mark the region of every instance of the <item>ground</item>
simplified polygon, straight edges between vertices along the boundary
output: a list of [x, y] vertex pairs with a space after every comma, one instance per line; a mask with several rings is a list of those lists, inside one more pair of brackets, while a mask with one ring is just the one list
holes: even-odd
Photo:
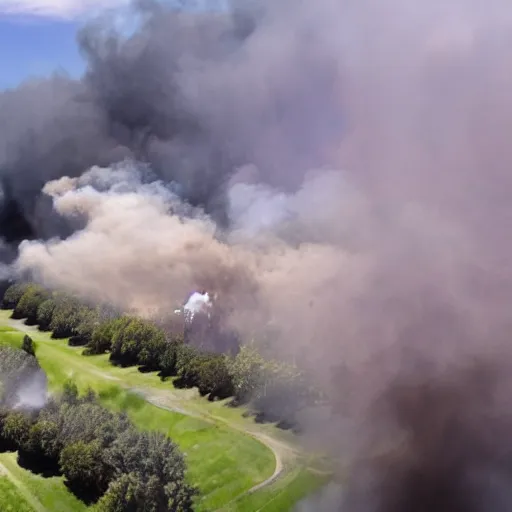
[[[261, 425], [244, 416], [244, 409], [227, 407], [225, 402], [210, 402], [199, 395], [196, 389], [183, 390], [174, 388], [171, 382], [162, 382], [155, 373], [140, 373], [137, 368], [120, 368], [109, 365], [108, 356], [81, 356], [82, 349], [68, 346], [66, 340], [52, 340], [48, 333], [43, 333], [18, 321], [10, 320], [10, 311], [0, 311], [0, 340], [20, 347], [23, 332], [28, 332], [37, 344], [36, 354], [48, 377], [50, 390], [58, 390], [70, 376], [82, 390], [89, 386], [98, 392], [104, 405], [116, 410], [125, 410], [138, 427], [148, 430], [159, 430], [170, 436], [186, 454], [190, 480], [200, 488], [200, 495], [195, 508], [199, 511], [220, 511], [265, 512], [290, 510], [296, 502], [326, 481], [327, 473], [320, 469], [319, 457], [307, 456], [301, 452], [293, 435], [278, 429], [273, 425]], [[25, 499], [34, 510], [59, 511], [64, 510], [58, 503], [54, 506], [44, 501], [36, 491], [40, 483], [28, 477], [40, 478], [30, 474], [13, 475], [10, 467], [17, 467], [12, 454], [0, 454], [0, 462], [8, 475], [12, 473], [11, 482], [23, 482], [23, 488], [18, 485], [14, 489], [25, 488]], [[52, 483], [55, 493], [71, 496], [60, 479]], [[81, 510], [87, 507], [76, 500], [66, 505], [65, 510]]]

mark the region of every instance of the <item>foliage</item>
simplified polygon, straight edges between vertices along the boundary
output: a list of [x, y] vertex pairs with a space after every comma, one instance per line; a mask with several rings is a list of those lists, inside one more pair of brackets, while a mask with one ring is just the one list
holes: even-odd
[[105, 490], [105, 483], [107, 476], [104, 471], [102, 448], [99, 442], [96, 440], [90, 442], [78, 441], [65, 445], [60, 454], [59, 461], [61, 471], [66, 478], [69, 486], [76, 492], [94, 496], [99, 496], [103, 494]]
[[263, 376], [266, 362], [257, 350], [254, 344], [250, 344], [241, 347], [239, 353], [232, 359], [228, 361], [228, 371], [232, 378], [235, 397], [239, 403], [243, 403], [249, 400], [253, 395], [257, 389], [263, 385], [264, 378]]
[[22, 297], [29, 285], [24, 283], [17, 283], [19, 284], [14, 284], [7, 288], [3, 297], [2, 304], [3, 309], [14, 309]]
[[33, 340], [28, 335], [24, 335], [21, 348], [24, 351], [28, 354], [32, 356], [35, 356], [35, 344]]
[[39, 326], [40, 330], [45, 331], [49, 330], [52, 320], [53, 314], [56, 304], [55, 299], [49, 298], [40, 303], [37, 312], [37, 323]]
[[55, 297], [55, 304], [50, 325], [50, 329], [53, 333], [53, 338], [65, 338], [73, 336], [76, 332], [76, 329], [80, 323], [81, 319], [80, 317], [81, 305], [79, 301], [73, 297], [64, 294], [60, 294]]
[[[72, 381], [66, 381], [60, 398], [51, 398], [40, 411], [28, 413], [6, 409], [0, 409], [0, 439], [2, 447], [17, 450], [24, 465], [45, 472], [58, 472], [64, 476], [68, 486], [75, 494], [88, 503], [96, 502], [107, 492], [100, 506], [106, 511], [123, 503], [136, 512], [146, 510], [163, 511], [192, 511], [192, 500], [197, 491], [185, 481], [185, 462], [177, 446], [168, 438], [161, 434], [138, 432], [124, 414], [110, 412], [99, 403], [91, 389], [83, 396], [79, 395], [77, 385]], [[24, 352], [7, 347], [0, 347], [0, 375], [8, 374], [11, 378], [24, 374], [28, 362], [38, 367], [37, 360]]]
[[191, 365], [190, 372], [195, 375], [195, 383], [202, 395], [209, 395], [211, 400], [216, 397], [223, 399], [233, 395], [234, 390], [233, 383], [226, 364], [227, 358], [221, 355], [215, 354], [204, 353], [195, 357]]
[[112, 341], [113, 337], [132, 320], [128, 317], [123, 317], [119, 318], [115, 318], [109, 319], [96, 325], [94, 329], [90, 340], [87, 345], [86, 351], [84, 352], [86, 355], [103, 354], [111, 349]]
[[99, 316], [97, 310], [81, 305], [77, 313], [78, 320], [73, 330], [73, 335], [69, 341], [69, 345], [87, 345], [91, 339], [94, 329], [99, 322]]
[[159, 368], [162, 376], [165, 377], [176, 375], [177, 353], [179, 346], [183, 344], [183, 337], [175, 337], [167, 342], [165, 346], [161, 352], [159, 358]]
[[163, 435], [155, 432], [140, 432], [130, 429], [119, 436], [105, 455], [115, 477], [123, 479], [109, 491], [122, 503], [134, 503], [139, 509], [159, 511], [169, 510], [178, 511], [185, 511], [192, 510], [192, 499], [196, 492], [193, 488], [185, 486], [180, 487], [175, 485], [175, 481], [183, 480], [185, 476], [185, 464], [182, 456], [175, 445]]
[[[230, 426], [242, 413], [220, 404], [208, 406], [203, 399], [196, 404], [207, 415], [214, 413], [226, 418], [227, 424], [220, 422], [211, 423], [195, 417], [155, 407], [145, 398], [129, 391], [129, 388], [144, 389], [151, 393], [171, 391], [172, 384], [158, 381], [157, 373], [146, 374], [133, 368], [124, 370], [109, 367], [107, 355], [92, 358], [82, 356], [82, 350], [68, 347], [65, 341], [50, 339], [51, 333], [37, 333], [33, 337], [38, 344], [37, 353], [41, 366], [48, 374], [48, 380], [53, 391], [60, 392], [64, 383], [72, 374], [80, 391], [79, 400], [86, 400], [87, 386], [92, 387], [98, 394], [101, 403], [111, 411], [124, 411], [138, 429], [160, 432], [174, 440], [187, 454], [188, 480], [191, 484], [200, 486], [202, 497], [195, 500], [195, 510], [202, 511], [223, 509], [226, 504], [272, 474], [274, 470], [275, 460], [270, 450], [261, 443]], [[64, 484], [64, 478], [43, 478], [19, 467], [16, 463], [17, 452], [0, 455], [1, 462], [14, 465], [9, 469], [22, 478], [34, 494], [48, 510], [85, 510], [84, 505]], [[16, 346], [20, 345], [23, 334], [18, 331], [6, 333], [0, 337], [0, 341]], [[52, 503], [50, 489], [54, 489], [59, 503]], [[3, 311], [3, 323], [8, 322], [9, 312]], [[52, 476], [50, 470], [44, 476]], [[252, 500], [257, 501], [258, 492]], [[181, 404], [187, 410], [188, 404]], [[193, 392], [184, 394], [195, 396]], [[248, 507], [252, 510], [260, 507]]]
[[17, 450], [24, 466], [40, 471], [52, 471], [65, 477], [69, 489], [87, 503], [99, 502], [100, 510], [167, 511], [192, 511], [192, 500], [197, 490], [188, 484], [185, 477], [186, 468], [183, 456], [175, 444], [163, 434], [138, 432], [124, 414], [110, 412], [101, 405], [90, 390], [85, 396], [79, 396], [75, 385], [70, 381], [65, 385], [63, 394], [57, 399], [53, 398], [37, 413], [28, 414], [4, 409], [0, 411], [0, 440], [3, 448]]
[[28, 416], [21, 412], [12, 412], [6, 416], [3, 422], [2, 435], [7, 442], [19, 448], [19, 447], [26, 447], [29, 440], [31, 425], [31, 421]]
[[[159, 371], [162, 377], [176, 376], [175, 385], [183, 387], [197, 387], [202, 395], [207, 395], [209, 399], [234, 397], [233, 404], [250, 403], [262, 419], [279, 422], [283, 425], [293, 423], [298, 410], [315, 402], [316, 394], [301, 371], [292, 365], [266, 359], [260, 353], [255, 343], [243, 345], [235, 356], [228, 354], [218, 354], [200, 349], [190, 344], [182, 334], [168, 338], [164, 330], [153, 322], [130, 316], [119, 316], [113, 311], [103, 305], [93, 308], [85, 305], [76, 298], [63, 293], [50, 294], [35, 284], [12, 285], [6, 292], [3, 303], [9, 305], [15, 304], [15, 314], [29, 316], [43, 329], [50, 329], [54, 338], [69, 338], [69, 344], [85, 345], [84, 355], [102, 354], [109, 351], [111, 361], [122, 366], [140, 365], [149, 371]], [[219, 336], [222, 331], [219, 327], [203, 333], [204, 343], [200, 346], [209, 346], [206, 338]], [[25, 348], [30, 352], [28, 343]]]
[[39, 306], [48, 298], [49, 292], [37, 285], [29, 285], [25, 287], [24, 292], [14, 309], [12, 317], [17, 319], [22, 318], [26, 318], [26, 323], [30, 325], [36, 324], [38, 320], [37, 315]]
[[138, 318], [132, 318], [128, 322], [123, 324], [115, 331], [112, 341], [110, 359], [125, 366], [137, 364], [145, 365], [150, 369], [158, 369], [158, 365], [160, 354], [164, 350], [166, 342], [165, 335], [163, 331], [150, 323]]

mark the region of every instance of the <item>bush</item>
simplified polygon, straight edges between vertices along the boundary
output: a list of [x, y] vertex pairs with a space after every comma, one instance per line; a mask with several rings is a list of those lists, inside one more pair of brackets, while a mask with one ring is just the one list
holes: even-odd
[[23, 351], [32, 356], [35, 356], [35, 344], [33, 340], [27, 335], [25, 335], [22, 342], [22, 346], [21, 347]]
[[97, 440], [86, 442], [79, 440], [64, 447], [61, 452], [59, 461], [61, 470], [66, 479], [69, 486], [75, 493], [79, 495], [87, 501], [94, 502], [106, 491], [108, 483], [107, 474], [104, 467], [101, 444]]
[[[232, 333], [224, 331], [218, 317], [203, 323], [198, 322], [171, 339], [167, 339], [165, 331], [154, 323], [139, 318], [117, 315], [116, 311], [103, 305], [93, 308], [86, 306], [74, 297], [61, 293], [52, 294], [35, 285], [19, 284], [8, 287], [2, 304], [15, 308], [14, 316], [26, 316], [31, 322], [34, 318], [42, 330], [51, 329], [53, 338], [68, 338], [71, 345], [87, 345], [83, 354], [103, 354], [110, 351], [110, 361], [123, 366], [139, 365], [150, 371], [159, 371], [162, 377], [176, 376], [175, 385], [183, 387], [197, 386], [201, 395], [208, 395], [209, 399], [234, 397], [233, 405], [250, 402], [260, 413], [260, 417], [284, 423], [293, 422], [298, 410], [315, 402], [315, 392], [311, 390], [306, 380], [296, 368], [285, 364], [267, 360], [260, 354], [255, 343], [239, 347], [238, 338]], [[28, 338], [22, 348], [29, 354], [33, 354], [35, 346]], [[192, 336], [189, 329], [206, 329], [199, 337]], [[238, 351], [236, 356], [214, 353], [219, 348], [230, 353]], [[188, 339], [197, 341], [199, 346], [192, 346]]]
[[54, 299], [49, 298], [43, 301], [39, 306], [37, 312], [37, 324], [39, 325], [39, 329], [43, 331], [49, 331], [52, 320], [53, 314], [56, 304]]
[[42, 288], [36, 285], [28, 285], [26, 288], [22, 296], [16, 305], [14, 309], [12, 317], [18, 319], [25, 318], [27, 319], [26, 324], [33, 325], [37, 323], [37, 314], [39, 306], [48, 298], [48, 292]]
[[14, 284], [7, 288], [2, 301], [2, 305], [3, 309], [13, 309], [15, 308], [25, 292], [25, 291], [29, 285], [24, 283], [20, 283], [18, 284]]
[[209, 399], [218, 398], [223, 399], [233, 395], [234, 391], [233, 383], [226, 364], [226, 359], [224, 356], [215, 354], [205, 354], [200, 357], [195, 359], [195, 363], [197, 375], [197, 384], [199, 391], [202, 395], [209, 395]]
[[126, 414], [112, 413], [101, 405], [91, 390], [84, 396], [78, 396], [76, 385], [70, 381], [65, 384], [64, 394], [59, 399], [51, 398], [39, 413], [31, 414], [0, 410], [0, 447], [19, 451], [19, 461], [28, 469], [63, 475], [70, 490], [87, 503], [99, 502], [100, 510], [129, 510], [125, 506], [134, 506], [133, 511], [154, 510], [159, 511], [192, 510], [192, 499], [197, 490], [186, 482], [184, 458], [175, 444], [162, 434], [138, 432], [130, 422]]
[[162, 377], [166, 377], [176, 375], [177, 369], [177, 353], [180, 346], [183, 345], [183, 336], [177, 336], [167, 342], [164, 347], [159, 357], [159, 363], [158, 363], [161, 374]]
[[50, 328], [53, 332], [52, 337], [57, 339], [62, 338], [67, 338], [72, 336], [76, 333], [76, 329], [80, 322], [80, 303], [75, 298], [64, 295], [60, 295], [55, 298], [55, 304], [50, 325]]

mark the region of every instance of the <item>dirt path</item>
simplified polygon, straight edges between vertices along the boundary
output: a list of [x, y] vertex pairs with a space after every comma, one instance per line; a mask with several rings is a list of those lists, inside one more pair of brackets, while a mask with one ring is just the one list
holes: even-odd
[[217, 422], [221, 422], [229, 427], [252, 437], [262, 443], [273, 453], [275, 460], [275, 468], [273, 474], [263, 481], [236, 497], [236, 501], [243, 496], [254, 492], [273, 483], [281, 474], [284, 469], [284, 464], [283, 460], [289, 459], [291, 454], [296, 454], [295, 450], [290, 446], [271, 437], [261, 432], [245, 429], [216, 416], [212, 416], [209, 418], [166, 402], [164, 397], [148, 394], [145, 390], [133, 389], [131, 390], [143, 397], [147, 401], [156, 407], [173, 412], [176, 412], [190, 416], [213, 423]]
[[[257, 484], [237, 497], [229, 503], [224, 506], [223, 508], [237, 501], [242, 497], [255, 492], [275, 482], [283, 473], [287, 465], [291, 465], [299, 454], [297, 449], [284, 441], [279, 440], [263, 432], [259, 431], [256, 425], [246, 425], [242, 426], [218, 416], [210, 414], [203, 414], [181, 406], [181, 400], [173, 400], [171, 396], [165, 395], [162, 393], [154, 393], [146, 388], [131, 388], [124, 386], [120, 381], [120, 385], [140, 396], [149, 403], [156, 407], [173, 412], [196, 418], [209, 423], [222, 423], [228, 427], [238, 431], [255, 439], [264, 445], [273, 453], [275, 460], [275, 468], [273, 474], [263, 481]], [[7, 324], [19, 330], [30, 333], [39, 333], [37, 327], [29, 326], [25, 325], [22, 321], [9, 319]], [[108, 380], [121, 381], [116, 377], [111, 375], [106, 372], [90, 368], [90, 371], [98, 376]]]

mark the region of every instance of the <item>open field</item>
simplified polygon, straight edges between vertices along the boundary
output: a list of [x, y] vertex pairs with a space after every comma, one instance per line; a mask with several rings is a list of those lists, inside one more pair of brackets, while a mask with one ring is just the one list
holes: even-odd
[[16, 486], [7, 476], [0, 476], [0, 510], [7, 512], [33, 512], [34, 510], [24, 498]]
[[[6, 478], [12, 485], [16, 491], [21, 504], [19, 508], [14, 508], [13, 511], [19, 512], [30, 511], [38, 512], [53, 511], [84, 511], [88, 508], [72, 494], [67, 490], [62, 477], [54, 477], [46, 478], [35, 474], [20, 467], [16, 461], [17, 453], [0, 453], [0, 466], [4, 472]], [[4, 511], [3, 504], [3, 487], [0, 486], [0, 499], [2, 504], [0, 510]], [[20, 508], [24, 506], [27, 508]]]
[[[174, 388], [171, 382], [162, 382], [155, 373], [140, 373], [137, 368], [120, 368], [110, 365], [107, 355], [87, 357], [81, 355], [82, 348], [68, 347], [66, 340], [54, 340], [46, 333], [9, 319], [10, 311], [0, 311], [0, 340], [19, 347], [23, 334], [21, 330], [28, 332], [37, 344], [36, 353], [41, 365], [47, 374], [51, 390], [58, 390], [70, 376], [82, 390], [89, 386], [98, 393], [104, 405], [116, 410], [125, 410], [138, 427], [148, 430], [159, 430], [174, 439], [186, 455], [190, 480], [200, 488], [200, 496], [197, 502], [197, 510], [256, 511], [289, 510], [294, 503], [322, 484], [327, 477], [306, 470], [313, 460], [306, 460], [295, 445], [293, 435], [282, 431], [271, 425], [261, 425], [243, 416], [244, 409], [225, 407], [224, 402], [210, 402], [199, 396], [196, 389], [183, 390]], [[62, 510], [62, 508], [53, 508], [45, 504], [45, 511]], [[82, 510], [75, 507], [65, 510]], [[79, 502], [77, 506], [86, 507]]]

